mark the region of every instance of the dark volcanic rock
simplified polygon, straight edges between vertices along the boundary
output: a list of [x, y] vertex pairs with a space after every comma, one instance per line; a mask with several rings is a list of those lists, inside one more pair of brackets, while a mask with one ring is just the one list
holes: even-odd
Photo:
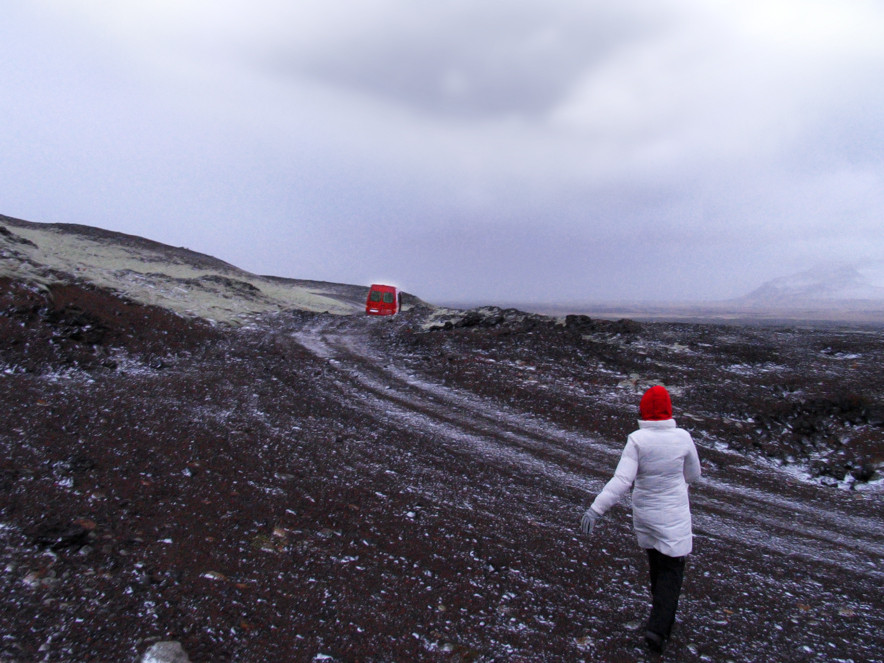
[[591, 317], [584, 315], [573, 314], [565, 316], [565, 328], [578, 333], [590, 333], [595, 331], [599, 328], [597, 324]]
[[[672, 660], [808, 660], [837, 654], [842, 660], [875, 660], [884, 644], [880, 601], [881, 503], [873, 483], [880, 478], [884, 342], [876, 333], [628, 323], [573, 317], [562, 325], [546, 317], [490, 307], [453, 317], [448, 330], [423, 331], [430, 312], [413, 310], [385, 320], [293, 312], [255, 319], [243, 328], [215, 327], [81, 286], [46, 288], [0, 279], [0, 395], [4, 415], [0, 438], [0, 633], [0, 661], [140, 661], [151, 643], [178, 641], [192, 661], [440, 661], [533, 662], [642, 660], [639, 625], [647, 612], [646, 555], [634, 543], [626, 504], [613, 508], [590, 540], [579, 535], [579, 515], [613, 472], [645, 384], [662, 383], [672, 389], [677, 421], [695, 436], [708, 480], [691, 490], [697, 533], [684, 600], [670, 647]], [[814, 458], [818, 482], [800, 481], [780, 463], [808, 468]], [[102, 329], [101, 342], [88, 342], [92, 327]]]
[[66, 548], [79, 548], [87, 544], [89, 539], [90, 529], [79, 523], [67, 523], [53, 522], [36, 530], [32, 536], [33, 543], [38, 546], [56, 551], [60, 551]]
[[606, 325], [606, 330], [615, 333], [630, 335], [640, 333], [642, 330], [642, 324], [636, 321], [628, 319], [621, 319]]
[[867, 461], [860, 464], [858, 467], [854, 467], [851, 471], [852, 476], [858, 481], [863, 482], [871, 481], [876, 476], [876, 468], [872, 461]]
[[104, 340], [109, 328], [96, 317], [87, 313], [79, 306], [75, 304], [67, 304], [63, 308], [48, 310], [45, 315], [47, 323], [57, 330], [59, 334], [65, 338], [88, 345], [100, 345]]
[[4, 226], [0, 226], [0, 235], [12, 244], [27, 245], [25, 246], [38, 247], [33, 242], [10, 231]]

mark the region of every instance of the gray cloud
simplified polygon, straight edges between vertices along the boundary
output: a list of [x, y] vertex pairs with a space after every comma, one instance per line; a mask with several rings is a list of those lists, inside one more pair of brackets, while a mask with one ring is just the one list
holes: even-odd
[[266, 56], [276, 70], [314, 78], [327, 84], [349, 89], [424, 113], [479, 118], [505, 115], [536, 116], [550, 112], [584, 71], [599, 62], [626, 40], [636, 38], [645, 22], [633, 16], [616, 14], [598, 7], [594, 13], [570, 4], [565, 12], [560, 5], [536, 3], [491, 3], [442, 3], [417, 8], [407, 2], [396, 7], [403, 15], [370, 30], [345, 30], [318, 44], [303, 45], [285, 38]]
[[147, 2], [69, 4], [47, 0], [39, 3], [12, 2], [0, 30], [1, 82], [9, 101], [0, 110], [2, 212], [36, 220], [91, 223], [198, 249], [261, 273], [354, 282], [388, 278], [417, 293], [441, 300], [507, 298], [510, 293], [567, 299], [728, 297], [744, 293], [763, 281], [824, 259], [871, 260], [884, 251], [878, 228], [884, 207], [884, 94], [877, 83], [884, 76], [883, 9], [862, 0], [810, 3], [791, 1], [707, 3], [694, 0], [643, 2], [470, 3], [453, 0], [420, 7], [401, 0], [290, 3], [278, 0], [172, 3]]

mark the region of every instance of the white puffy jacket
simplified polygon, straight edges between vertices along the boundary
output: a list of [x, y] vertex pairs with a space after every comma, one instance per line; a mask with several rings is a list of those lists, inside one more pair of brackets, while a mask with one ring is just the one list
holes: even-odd
[[691, 515], [688, 494], [688, 485], [700, 478], [701, 470], [696, 448], [689, 433], [677, 427], [674, 418], [660, 421], [639, 421], [639, 429], [630, 434], [614, 475], [590, 506], [597, 514], [602, 515], [632, 487], [633, 523], [639, 546], [645, 549], [654, 548], [667, 556], [680, 557], [689, 554], [692, 549]]

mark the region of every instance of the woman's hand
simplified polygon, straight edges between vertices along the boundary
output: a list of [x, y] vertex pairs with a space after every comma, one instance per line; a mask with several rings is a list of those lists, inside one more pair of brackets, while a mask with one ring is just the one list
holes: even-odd
[[580, 528], [583, 533], [590, 536], [596, 523], [601, 517], [598, 513], [595, 512], [592, 508], [588, 508], [581, 519]]

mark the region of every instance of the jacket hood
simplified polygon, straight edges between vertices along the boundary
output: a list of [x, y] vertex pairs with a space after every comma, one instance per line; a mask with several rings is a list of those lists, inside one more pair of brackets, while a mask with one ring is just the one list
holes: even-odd
[[662, 386], [658, 385], [652, 387], [646, 391], [641, 400], [640, 405], [641, 420], [652, 421], [658, 421], [667, 420], [672, 418], [672, 409], [671, 400], [668, 391]]

